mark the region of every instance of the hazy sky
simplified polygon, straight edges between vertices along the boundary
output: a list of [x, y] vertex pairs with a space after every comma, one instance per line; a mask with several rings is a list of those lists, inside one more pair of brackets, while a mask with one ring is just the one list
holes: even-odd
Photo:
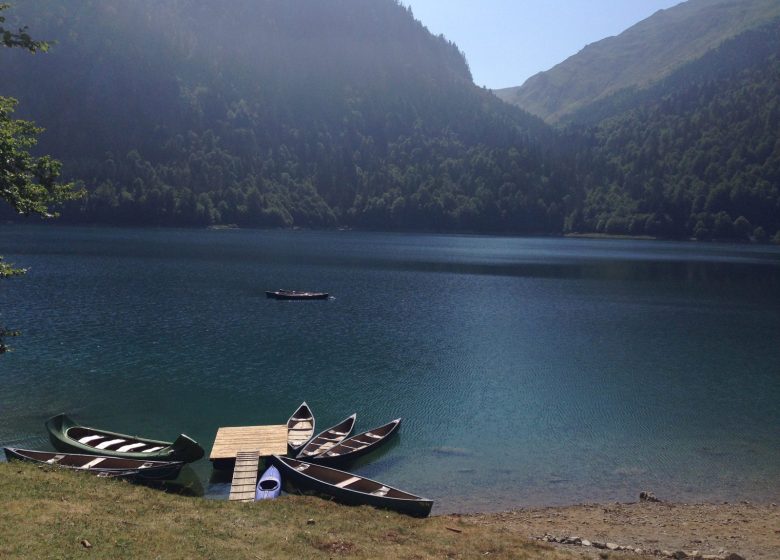
[[609, 36], [615, 35], [659, 10], [679, 4], [682, 0], [401, 0], [406, 5], [411, 5], [414, 14], [434, 35], [443, 34], [458, 45], [466, 55], [476, 84], [494, 89], [520, 85], [533, 74], [548, 69], [579, 51], [588, 44]]

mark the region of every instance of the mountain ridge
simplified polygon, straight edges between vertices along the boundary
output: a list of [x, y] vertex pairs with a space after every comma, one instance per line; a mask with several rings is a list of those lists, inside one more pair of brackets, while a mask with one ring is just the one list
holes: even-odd
[[532, 76], [522, 86], [495, 90], [495, 94], [504, 101], [516, 105], [553, 123], [560, 121], [567, 115], [624, 88], [633, 87], [640, 89], [661, 79], [677, 68], [715, 48], [731, 37], [774, 18], [780, 17], [780, 4], [772, 0], [690, 0], [671, 8], [660, 10], [616, 36], [606, 38], [591, 44], [551, 69]]

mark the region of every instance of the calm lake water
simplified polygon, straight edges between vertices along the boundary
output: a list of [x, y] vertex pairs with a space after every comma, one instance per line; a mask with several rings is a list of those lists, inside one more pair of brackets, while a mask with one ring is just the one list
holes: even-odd
[[[322, 428], [356, 411], [360, 431], [403, 416], [400, 438], [384, 452], [355, 466], [356, 472], [435, 499], [437, 512], [509, 509], [513, 506], [635, 499], [644, 488], [665, 499], [685, 501], [735, 500], [778, 501], [780, 488], [780, 249], [767, 247], [637, 241], [319, 232], [166, 230], [4, 226], [0, 228], [0, 255], [30, 269], [27, 277], [0, 283], [0, 324], [23, 330], [24, 336], [11, 340], [16, 351], [0, 358], [0, 444], [49, 449], [43, 421], [64, 410], [87, 425], [171, 440], [183, 431], [202, 443], [208, 454], [218, 426], [282, 423], [304, 398], [310, 403]], [[280, 288], [324, 290], [336, 296], [330, 301], [284, 302], [266, 299], [264, 290]], [[192, 467], [208, 496], [225, 496], [227, 484], [210, 481], [211, 466], [205, 459]]]

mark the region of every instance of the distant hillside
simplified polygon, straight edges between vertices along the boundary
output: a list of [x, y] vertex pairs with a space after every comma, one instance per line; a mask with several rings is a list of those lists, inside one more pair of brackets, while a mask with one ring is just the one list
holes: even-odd
[[685, 65], [651, 88], [631, 93], [622, 92], [591, 106], [594, 114], [614, 114], [583, 133], [591, 137], [586, 144], [592, 146], [590, 169], [594, 176], [609, 179], [601, 185], [595, 180], [587, 190], [581, 208], [568, 217], [566, 227], [571, 231], [598, 231], [608, 233], [661, 235], [667, 237], [765, 239], [780, 229], [780, 26], [776, 22], [741, 33], [698, 60]]
[[617, 36], [604, 39], [590, 45], [550, 70], [531, 77], [522, 86], [494, 91], [497, 96], [551, 122], [556, 122], [579, 109], [625, 88], [647, 86], [664, 77], [687, 62], [697, 59], [729, 38], [780, 16], [780, 3], [776, 0], [690, 0], [675, 7], [660, 11]]
[[30, 118], [47, 129], [39, 148], [63, 160], [67, 176], [83, 180], [90, 192], [85, 201], [67, 209], [62, 219], [123, 224], [289, 226], [323, 227], [343, 224], [379, 228], [468, 229], [511, 231], [557, 231], [562, 227], [561, 192], [550, 177], [555, 150], [554, 132], [539, 119], [501, 102], [487, 91], [474, 86], [464, 57], [454, 44], [433, 35], [396, 0], [232, 0], [226, 3], [203, 0], [26, 0], [7, 12], [37, 37], [58, 41], [49, 54], [34, 57], [18, 52], [0, 52], [1, 94], [19, 98], [19, 116]]

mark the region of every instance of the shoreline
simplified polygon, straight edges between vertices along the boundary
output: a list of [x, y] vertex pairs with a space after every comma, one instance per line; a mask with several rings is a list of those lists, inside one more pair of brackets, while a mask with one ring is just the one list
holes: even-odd
[[529, 560], [696, 558], [703, 560], [776, 560], [780, 547], [780, 508], [775, 504], [730, 503], [690, 504], [650, 501], [523, 508], [497, 513], [449, 514], [418, 519], [368, 507], [350, 507], [313, 497], [287, 495], [274, 501], [246, 503], [204, 499], [175, 495], [118, 480], [104, 480], [89, 475], [19, 463], [0, 463], [0, 491], [4, 497], [4, 508], [0, 509], [0, 556], [11, 558], [51, 557], [56, 552], [57, 558], [113, 557], [188, 558], [199, 557], [299, 559], [312, 557], [420, 560], [430, 558], [499, 558]]
[[527, 538], [547, 543], [556, 548], [594, 557], [606, 554], [611, 558], [697, 558], [712, 560], [720, 558], [755, 560], [777, 560], [780, 549], [780, 509], [776, 504], [732, 503], [691, 504], [667, 502], [641, 502], [628, 503], [580, 504], [565, 506], [522, 508], [507, 512], [466, 515], [476, 524], [499, 527], [511, 532], [518, 532]]

